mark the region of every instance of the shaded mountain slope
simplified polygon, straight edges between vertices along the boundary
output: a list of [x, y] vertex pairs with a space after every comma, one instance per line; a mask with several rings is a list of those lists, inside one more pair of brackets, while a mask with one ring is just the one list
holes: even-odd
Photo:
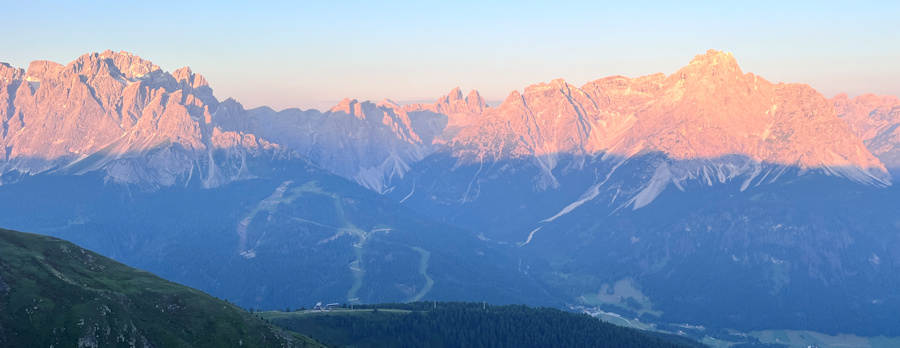
[[0, 219], [5, 225], [66, 238], [129, 265], [154, 272], [163, 277], [232, 301], [243, 307], [264, 309], [309, 306], [319, 301], [368, 303], [428, 299], [453, 299], [502, 303], [532, 303], [557, 306], [561, 301], [517, 268], [517, 260], [500, 246], [482, 242], [470, 231], [436, 223], [378, 194], [315, 167], [296, 166], [286, 175], [246, 180], [211, 189], [172, 187], [147, 192], [106, 184], [96, 175], [68, 176], [40, 175], [21, 180], [18, 184], [1, 186]]
[[726, 185], [726, 189], [696, 185], [683, 192], [673, 188], [665, 189], [653, 204], [638, 210], [613, 210], [604, 199], [596, 199], [552, 221], [539, 223], [520, 229], [520, 238], [524, 241], [528, 232], [540, 228], [522, 249], [528, 256], [530, 270], [536, 277], [569, 291], [569, 298], [591, 305], [614, 305], [647, 322], [656, 320], [705, 326], [711, 332], [727, 327], [741, 330], [782, 329], [806, 329], [834, 334], [851, 332], [862, 335], [900, 335], [894, 323], [899, 320], [900, 300], [892, 289], [900, 285], [898, 269], [900, 238], [896, 233], [900, 205], [896, 188], [873, 188], [822, 175], [802, 175], [786, 172], [782, 181], [740, 191], [737, 183]]
[[193, 289], [172, 283], [149, 273], [131, 268], [65, 241], [49, 237], [0, 229], [0, 341], [0, 346], [7, 347], [55, 346], [60, 347], [90, 346], [175, 347], [213, 347], [234, 346], [263, 347], [288, 347], [319, 346], [307, 338], [289, 333], [273, 326], [235, 306]]
[[[594, 159], [583, 162], [565, 156], [553, 173], [563, 185], [554, 190], [521, 189], [533, 186], [542, 168], [527, 160], [465, 165], [446, 171], [455, 162], [451, 159], [430, 158], [422, 162], [414, 191], [403, 203], [438, 220], [472, 229], [494, 243], [517, 246], [523, 269], [550, 288], [566, 293], [569, 301], [590, 306], [613, 305], [604, 310], [624, 310], [645, 322], [663, 321], [744, 330], [787, 328], [866, 334], [900, 335], [893, 326], [900, 304], [891, 289], [900, 286], [897, 267], [900, 240], [895, 232], [900, 220], [900, 203], [895, 186], [881, 188], [791, 166], [759, 166], [746, 176], [727, 177], [734, 168], [709, 166], [680, 181], [675, 180], [681, 162], [653, 152], [623, 161]], [[618, 285], [639, 291], [615, 294], [614, 289]], [[641, 305], [627, 305], [631, 296]]]

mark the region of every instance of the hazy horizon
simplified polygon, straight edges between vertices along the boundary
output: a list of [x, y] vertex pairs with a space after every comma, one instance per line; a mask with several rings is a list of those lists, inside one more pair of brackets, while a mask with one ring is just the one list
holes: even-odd
[[900, 28], [891, 21], [900, 14], [900, 4], [873, 2], [851, 4], [814, 2], [727, 4], [708, 2], [691, 6], [658, 2], [634, 4], [585, 4], [578, 2], [552, 4], [521, 2], [430, 4], [395, 2], [374, 4], [352, 2], [306, 3], [278, 2], [259, 5], [236, 3], [201, 2], [188, 4], [161, 2], [150, 7], [116, 2], [71, 3], [47, 2], [7, 3], [9, 31], [0, 38], [0, 60], [22, 69], [32, 60], [51, 60], [65, 65], [83, 53], [124, 50], [148, 59], [170, 72], [186, 65], [207, 78], [219, 99], [234, 98], [249, 108], [268, 106], [278, 110], [292, 107], [324, 109], [347, 97], [361, 100], [432, 101], [458, 86], [465, 92], [477, 88], [487, 100], [504, 100], [511, 91], [561, 77], [576, 86], [611, 75], [635, 77], [658, 73], [670, 74], [709, 48], [733, 53], [744, 72], [752, 72], [773, 82], [807, 83], [829, 98], [843, 91], [853, 96], [865, 93], [900, 95], [900, 44]]

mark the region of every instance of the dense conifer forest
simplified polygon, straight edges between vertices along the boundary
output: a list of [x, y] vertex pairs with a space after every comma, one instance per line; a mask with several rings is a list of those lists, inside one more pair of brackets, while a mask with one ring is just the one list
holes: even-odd
[[328, 311], [265, 312], [260, 314], [274, 323], [292, 331], [305, 334], [327, 344], [342, 346], [373, 347], [626, 347], [703, 347], [700, 343], [682, 337], [650, 333], [617, 326], [603, 322], [586, 314], [572, 313], [550, 308], [533, 308], [522, 305], [493, 306], [480, 303], [446, 302], [415, 302], [413, 303], [366, 305], [335, 309]]

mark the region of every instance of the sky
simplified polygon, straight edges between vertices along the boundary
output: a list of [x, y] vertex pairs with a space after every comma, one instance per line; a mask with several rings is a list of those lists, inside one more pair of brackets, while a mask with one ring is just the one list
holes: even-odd
[[852, 96], [867, 93], [900, 95], [900, 1], [697, 1], [693, 2], [647, 1], [260, 1], [38, 1], [0, 0], [3, 29], [0, 33], [0, 61], [25, 69], [32, 60], [49, 60], [65, 64], [86, 53], [125, 50], [149, 60], [170, 72], [186, 65], [206, 77], [218, 99], [234, 98], [248, 108], [266, 105], [278, 110], [291, 107], [326, 109], [345, 97], [376, 101], [386, 98], [401, 102], [434, 100], [458, 86], [465, 92], [477, 88], [488, 101], [502, 101], [511, 91], [559, 78], [576, 85], [613, 75], [636, 77], [661, 72], [669, 75], [709, 48], [733, 53], [744, 72], [752, 72], [773, 82], [805, 82], [829, 97], [844, 91]]

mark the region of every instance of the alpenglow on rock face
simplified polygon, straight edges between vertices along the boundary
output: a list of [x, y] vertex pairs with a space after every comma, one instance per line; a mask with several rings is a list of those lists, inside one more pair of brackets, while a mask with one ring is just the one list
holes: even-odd
[[[377, 103], [347, 99], [327, 111], [259, 108], [247, 111], [236, 100], [217, 101], [205, 79], [186, 68], [169, 73], [128, 53], [88, 54], [67, 65], [36, 61], [27, 71], [0, 64], [0, 114], [3, 124], [0, 173], [7, 184], [22, 173], [102, 173], [108, 181], [157, 185], [192, 184], [212, 187], [258, 175], [262, 179], [203, 191], [190, 188], [133, 194], [128, 186], [106, 185], [93, 177], [47, 176], [0, 187], [6, 196], [3, 221], [95, 244], [107, 253], [166, 272], [171, 279], [191, 282], [248, 303], [281, 306], [314, 293], [346, 299], [402, 299], [496, 296], [500, 300], [598, 304], [593, 299], [671, 322], [751, 330], [797, 328], [898, 336], [897, 317], [898, 255], [896, 187], [889, 187], [898, 125], [896, 98], [871, 96], [827, 99], [805, 84], [775, 84], [741, 71], [732, 55], [710, 50], [671, 75], [602, 78], [579, 87], [557, 80], [513, 92], [501, 106], [488, 107], [477, 91], [464, 95], [458, 88], [431, 104], [398, 105], [388, 99]], [[304, 155], [343, 179], [312, 166], [289, 165], [295, 171], [264, 171], [267, 160], [303, 160]], [[638, 292], [635, 303], [609, 292], [622, 284]], [[293, 269], [305, 269], [318, 280], [297, 286], [307, 276]], [[30, 210], [60, 202], [39, 217]], [[446, 230], [428, 219], [463, 228]], [[382, 194], [362, 189], [345, 177]]]
[[223, 129], [254, 134], [270, 141], [287, 146], [332, 172], [380, 193], [392, 190], [392, 182], [403, 178], [413, 164], [422, 160], [444, 144], [447, 136], [455, 130], [469, 125], [487, 106], [478, 92], [473, 90], [465, 99], [459, 89], [456, 88], [433, 104], [413, 104], [402, 107], [387, 99], [377, 103], [346, 98], [327, 111], [288, 109], [277, 112], [265, 106], [245, 111], [240, 104], [232, 100], [225, 101], [213, 121]]
[[451, 129], [469, 126], [481, 115], [488, 106], [481, 95], [477, 90], [473, 90], [464, 98], [460, 89], [456, 87], [447, 95], [441, 97], [434, 104], [412, 104], [404, 106], [404, 110], [410, 113], [430, 113], [446, 115], [447, 119], [446, 127]]
[[[884, 267], [897, 259], [896, 196], [884, 164], [894, 147], [895, 99], [883, 97], [829, 100], [807, 85], [775, 83], [741, 71], [732, 55], [710, 50], [671, 75], [658, 74], [636, 78], [612, 76], [576, 87], [560, 79], [512, 93], [498, 108], [487, 108], [453, 133], [444, 133], [445, 145], [415, 166], [388, 196], [441, 222], [471, 229], [487, 242], [510, 245], [522, 255], [522, 271], [566, 293], [575, 304], [619, 306], [642, 322], [657, 316], [692, 325], [740, 327], [750, 330], [785, 327], [870, 334], [897, 333], [894, 324], [899, 303], [890, 289], [897, 288], [895, 270]], [[630, 303], [612, 289], [625, 285], [641, 293]]]
[[[591, 201], [603, 201], [612, 209], [640, 209], [653, 203], [669, 187], [684, 192], [702, 186], [726, 185], [741, 191], [810, 174], [824, 174], [871, 186], [890, 186], [891, 177], [882, 163], [837, 114], [831, 102], [809, 86], [801, 84], [773, 84], [760, 77], [742, 72], [731, 54], [710, 50], [671, 75], [656, 74], [637, 78], [614, 76], [592, 81], [579, 88], [560, 79], [527, 87], [523, 92], [515, 91], [497, 108], [483, 108], [481, 113], [448, 127], [435, 139], [436, 152], [415, 165], [391, 193], [395, 199], [431, 212], [433, 217], [474, 229], [482, 211], [495, 208], [498, 201], [526, 210], [509, 210], [509, 216], [498, 215], [490, 220], [504, 221], [521, 216], [543, 216], [544, 222], [552, 221]], [[529, 232], [542, 225], [526, 226]]]
[[223, 102], [218, 113], [213, 117], [214, 123], [227, 130], [254, 134], [262, 138], [288, 147], [334, 173], [352, 180], [365, 187], [381, 193], [390, 189], [391, 180], [403, 177], [413, 163], [420, 161], [435, 150], [431, 142], [435, 135], [428, 132], [426, 128], [443, 130], [444, 121], [437, 119], [427, 121], [438, 125], [426, 125], [418, 131], [412, 126], [416, 121], [401, 108], [388, 100], [377, 103], [345, 99], [324, 113], [317, 110], [288, 109], [277, 112], [267, 107], [262, 107], [245, 111], [240, 104], [232, 100]]
[[88, 53], [65, 66], [47, 61], [34, 61], [27, 71], [0, 65], [0, 112], [4, 128], [0, 141], [6, 150], [0, 166], [2, 173], [83, 172], [101, 170], [115, 182], [163, 185], [199, 181], [207, 188], [254, 175], [247, 158], [286, 159], [302, 155], [331, 171], [381, 193], [390, 192], [416, 164], [435, 152], [448, 153], [460, 164], [491, 162], [503, 160], [529, 160], [541, 169], [538, 190], [559, 186], [554, 173], [562, 157], [619, 159], [655, 152], [679, 163], [662, 168], [675, 182], [696, 179], [712, 182], [762, 175], [780, 165], [816, 170], [870, 184], [889, 185], [890, 177], [882, 162], [890, 160], [893, 141], [885, 140], [891, 123], [863, 126], [866, 117], [837, 117], [833, 103], [805, 84], [773, 84], [753, 74], [743, 74], [732, 55], [711, 50], [694, 58], [688, 65], [669, 76], [658, 74], [636, 78], [613, 76], [590, 82], [579, 88], [560, 79], [527, 87], [523, 92], [513, 91], [499, 107], [491, 108], [474, 89], [465, 97], [458, 87], [434, 103], [400, 106], [388, 100], [376, 103], [346, 99], [327, 111], [289, 109], [278, 112], [265, 107], [247, 111], [234, 99], [219, 103], [206, 80], [186, 67], [169, 74], [147, 61], [126, 52]]
[[831, 99], [838, 114], [843, 120], [847, 122], [851, 129], [866, 145], [868, 149], [884, 163], [888, 170], [894, 173], [900, 171], [900, 124], [900, 100], [895, 96], [879, 96], [872, 94], [867, 94], [851, 99], [845, 93], [838, 95]]
[[6, 150], [0, 161], [0, 172], [29, 174], [56, 171], [78, 174], [101, 169], [111, 181], [126, 183], [145, 183], [165, 186], [197, 181], [205, 187], [212, 187], [234, 180], [253, 176], [246, 164], [247, 157], [284, 158], [295, 156], [283, 147], [258, 139], [254, 135], [222, 131], [210, 122], [219, 105], [205, 79], [188, 68], [183, 68], [169, 74], [150, 62], [129, 53], [107, 51], [102, 53], [86, 54], [66, 65], [45, 61], [33, 61], [27, 71], [0, 65], [0, 118], [3, 122], [3, 131], [0, 143]]
[[869, 183], [887, 184], [890, 178], [883, 166], [835, 113], [829, 102], [811, 87], [800, 84], [773, 84], [755, 75], [742, 73], [732, 55], [711, 50], [694, 58], [689, 65], [668, 76], [659, 74], [636, 78], [613, 76], [590, 82], [579, 88], [561, 80], [530, 86], [522, 93], [515, 91], [497, 109], [489, 109], [449, 141], [449, 150], [462, 161], [480, 161], [510, 158], [536, 158], [548, 172], [552, 170], [559, 155], [591, 156], [599, 153], [626, 158], [645, 152], [660, 152], [676, 160], [706, 160], [738, 155], [753, 162], [795, 166], [808, 169], [823, 168], [834, 174]]
[[682, 185], [686, 180], [721, 182], [738, 179], [758, 185], [761, 178], [787, 167], [820, 171], [859, 182], [881, 186], [890, 184], [890, 176], [884, 166], [836, 113], [830, 102], [806, 84], [774, 84], [755, 75], [743, 73], [731, 54], [711, 50], [694, 58], [689, 64], [671, 75], [658, 74], [636, 78], [614, 76], [592, 81], [579, 88], [560, 80], [529, 86], [523, 92], [513, 91], [499, 107], [489, 108], [479, 93], [473, 90], [466, 97], [458, 87], [434, 103], [399, 106], [388, 100], [376, 104], [346, 99], [328, 111], [290, 109], [279, 112], [263, 107], [229, 119], [226, 129], [251, 133], [291, 148], [329, 170], [381, 193], [391, 192], [413, 166], [435, 152], [449, 154], [459, 165], [510, 160], [528, 160], [542, 169], [536, 187], [542, 190], [560, 185], [553, 173], [563, 157], [616, 159], [620, 161], [646, 153], [662, 153], [673, 162], [656, 169]]

